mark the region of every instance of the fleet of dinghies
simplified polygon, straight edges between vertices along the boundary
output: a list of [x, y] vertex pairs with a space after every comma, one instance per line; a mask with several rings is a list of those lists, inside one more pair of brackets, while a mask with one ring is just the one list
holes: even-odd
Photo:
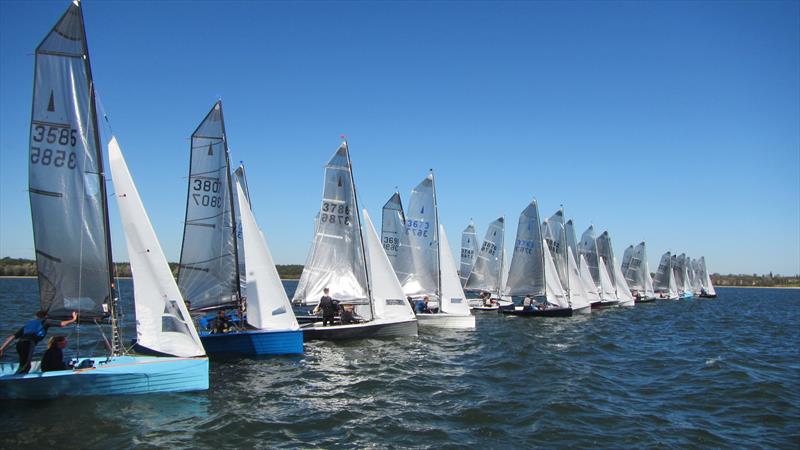
[[[76, 356], [74, 370], [43, 372], [36, 361], [28, 372], [18, 374], [19, 364], [0, 363], [0, 398], [38, 399], [72, 395], [112, 395], [208, 389], [208, 355], [234, 354], [239, 356], [303, 354], [304, 341], [417, 336], [419, 328], [476, 329], [475, 311], [495, 311], [515, 317], [564, 317], [590, 313], [592, 309], [695, 297], [717, 297], [704, 260], [666, 252], [651, 277], [645, 242], [627, 247], [619, 265], [608, 230], [597, 236], [590, 225], [577, 241], [574, 221], [565, 219], [563, 207], [542, 221], [535, 198], [520, 213], [510, 262], [505, 251], [506, 220], [503, 215], [490, 223], [480, 243], [472, 219], [462, 234], [460, 260], [454, 259], [439, 211], [433, 170], [411, 192], [405, 209], [399, 192], [393, 193], [382, 209], [380, 237], [367, 212], [359, 206], [348, 142], [344, 140], [324, 167], [322, 200], [314, 221], [314, 237], [291, 303], [281, 282], [264, 234], [254, 216], [243, 164], [232, 171], [221, 101], [217, 100], [191, 136], [187, 198], [178, 278], [173, 277], [115, 137], [102, 138], [80, 3], [75, 0], [37, 48], [30, 143], [29, 190], [39, 283], [39, 307], [53, 318], [64, 318], [76, 311], [81, 322], [96, 325], [107, 347], [105, 353]], [[136, 335], [133, 345], [125, 347], [120, 329], [120, 301], [114, 282], [103, 151], [105, 147], [134, 279]], [[324, 294], [334, 298], [348, 318], [328, 324], [313, 310]]]

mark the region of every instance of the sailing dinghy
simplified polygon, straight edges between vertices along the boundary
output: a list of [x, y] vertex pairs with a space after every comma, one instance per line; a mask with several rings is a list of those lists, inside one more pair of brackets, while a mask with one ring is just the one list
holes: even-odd
[[[534, 198], [522, 212], [519, 219], [514, 251], [509, 269], [507, 285], [507, 293], [514, 297], [527, 297], [522, 306], [500, 309], [501, 313], [514, 316], [530, 317], [534, 316], [549, 317], [568, 317], [573, 315], [574, 311], [570, 305], [567, 293], [561, 284], [554, 261], [547, 242], [543, 237], [537, 202]], [[538, 301], [538, 304], [526, 305], [528, 299]], [[580, 308], [588, 311], [588, 304]]]
[[324, 326], [321, 321], [305, 324], [301, 327], [305, 340], [335, 340], [418, 335], [418, 325], [410, 305], [404, 298], [401, 286], [372, 223], [365, 209], [363, 225], [359, 211], [347, 141], [339, 147], [325, 167], [323, 198], [311, 248], [292, 302], [304, 305], [317, 305], [325, 288], [329, 288], [329, 296], [348, 307], [352, 306], [356, 316], [361, 318], [355, 323]]
[[649, 266], [647, 262], [645, 242], [641, 242], [636, 246], [631, 245], [625, 250], [621, 267], [621, 271], [634, 297], [635, 303], [647, 303], [655, 301], [655, 296], [652, 279], [649, 273]]
[[119, 307], [112, 281], [112, 265], [106, 189], [96, 106], [81, 5], [75, 0], [37, 48], [29, 161], [29, 189], [36, 250], [41, 310], [47, 310], [54, 319], [76, 311], [83, 322], [110, 320], [112, 331], [108, 354], [78, 357], [72, 370], [42, 372], [36, 360], [28, 374], [15, 374], [18, 364], [0, 363], [0, 399], [45, 399], [63, 396], [136, 394], [204, 390], [208, 388], [208, 361], [133, 182], [115, 137], [108, 142], [109, 161], [129, 254], [134, 285], [137, 336], [142, 345], [161, 356], [140, 356], [122, 348], [118, 321]]
[[[504, 246], [505, 222], [504, 217], [500, 217], [491, 223], [487, 229], [483, 242], [480, 247], [473, 267], [464, 286], [465, 294], [475, 293], [488, 294], [493, 304], [489, 306], [485, 305], [483, 299], [469, 299], [470, 308], [474, 310], [489, 310], [496, 311], [502, 306], [508, 306], [512, 304], [511, 298], [503, 298], [505, 264], [504, 257]], [[462, 257], [463, 253], [463, 236], [462, 238]]]
[[677, 286], [674, 279], [672, 263], [672, 257], [671, 252], [666, 252], [661, 258], [654, 280], [654, 289], [659, 299], [678, 300], [678, 295]]
[[705, 260], [704, 256], [701, 256], [698, 261], [697, 264], [699, 274], [698, 275], [701, 285], [701, 292], [699, 297], [704, 298], [716, 298], [717, 296], [714, 287], [707, 269]]
[[413, 267], [413, 271], [404, 280], [400, 280], [404, 294], [418, 300], [426, 296], [430, 298], [429, 307], [437, 306], [429, 312], [421, 312], [415, 313], [420, 326], [447, 328], [475, 329], [475, 317], [470, 311], [443, 226], [438, 222], [438, 209], [433, 171], [412, 190], [406, 217], [406, 223], [409, 237]]
[[[228, 308], [238, 312], [239, 324], [226, 332], [215, 333], [212, 326], [201, 331], [200, 336], [208, 354], [268, 355], [303, 354], [303, 336], [279, 277], [264, 236], [256, 222], [252, 211], [242, 166], [236, 172], [236, 183], [232, 182], [222, 103], [217, 101], [194, 132], [191, 139], [186, 216], [178, 277], [178, 284], [192, 311], [201, 312]], [[200, 323], [215, 324], [212, 320], [202, 319]]]

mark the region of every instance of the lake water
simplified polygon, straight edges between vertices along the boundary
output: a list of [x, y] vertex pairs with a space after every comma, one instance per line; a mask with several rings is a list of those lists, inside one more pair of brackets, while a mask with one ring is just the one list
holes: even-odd
[[[508, 317], [494, 313], [478, 313], [476, 332], [422, 330], [418, 339], [307, 343], [304, 357], [212, 360], [208, 392], [104, 398], [79, 397], [45, 401], [3, 401], [0, 410], [0, 447], [177, 448], [380, 447], [448, 448], [602, 447], [609, 448], [800, 447], [800, 290], [720, 288], [718, 299], [667, 302], [597, 311], [588, 316], [557, 319]], [[35, 279], [0, 279], [0, 300], [6, 312], [0, 318], [0, 333], [11, 334], [38, 308]], [[119, 285], [125, 306], [125, 336], [134, 337], [130, 280], [123, 280]], [[103, 352], [89, 326], [83, 325], [80, 345], [84, 352]], [[78, 344], [74, 328], [68, 328], [71, 348]], [[12, 346], [4, 357], [5, 362], [17, 358]], [[284, 282], [291, 294], [297, 282]]]

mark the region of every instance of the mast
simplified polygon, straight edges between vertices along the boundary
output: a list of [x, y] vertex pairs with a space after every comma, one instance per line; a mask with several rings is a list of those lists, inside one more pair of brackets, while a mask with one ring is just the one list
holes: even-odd
[[226, 176], [228, 188], [230, 212], [230, 218], [229, 222], [231, 227], [231, 231], [234, 244], [233, 247], [234, 259], [237, 263], [233, 264], [235, 268], [234, 283], [236, 291], [237, 303], [241, 305], [242, 299], [239, 267], [238, 242], [235, 216], [234, 211], [234, 197], [232, 188], [229, 152], [227, 141], [227, 135], [225, 129], [224, 115], [221, 100], [217, 100], [220, 110], [220, 120], [221, 124], [223, 145], [225, 154], [226, 172]]
[[434, 215], [435, 225], [434, 232], [436, 235], [437, 261], [437, 296], [439, 299], [439, 305], [438, 312], [442, 312], [443, 301], [441, 293], [441, 255], [440, 240], [438, 235], [439, 231], [439, 226], [438, 205], [435, 184], [435, 178], [431, 167], [430, 172], [432, 185], [433, 199]]
[[374, 302], [369, 275], [369, 271], [366, 256], [359, 208], [358, 203], [358, 197], [354, 180], [351, 160], [349, 153], [349, 146], [345, 138], [344, 142], [347, 152], [347, 162], [349, 170], [351, 185], [353, 189], [353, 195], [355, 204], [359, 238], [361, 245], [361, 252], [364, 263], [365, 278], [369, 303], [371, 320], [374, 320], [375, 316], [374, 311]]
[[97, 118], [96, 95], [91, 68], [83, 11], [79, 0], [75, 0], [80, 15], [81, 31], [83, 38], [84, 65], [89, 83], [89, 115], [93, 125], [93, 138], [95, 142], [95, 149], [99, 174], [99, 185], [102, 201], [100, 201], [104, 225], [104, 236], [106, 243], [106, 253], [109, 272], [108, 288], [109, 294], [109, 309], [112, 331], [112, 355], [116, 356], [122, 353], [121, 339], [119, 329], [119, 312], [117, 306], [118, 298], [113, 289], [115, 272], [114, 268], [110, 235], [110, 227], [108, 209], [107, 192], [102, 149]]

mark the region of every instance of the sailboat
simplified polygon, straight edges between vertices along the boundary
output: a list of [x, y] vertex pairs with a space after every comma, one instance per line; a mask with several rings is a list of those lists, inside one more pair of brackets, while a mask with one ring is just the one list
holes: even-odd
[[539, 305], [528, 306], [524, 305], [501, 309], [500, 313], [517, 316], [567, 317], [573, 315], [574, 309], [570, 306], [568, 294], [561, 283], [554, 260], [547, 243], [543, 236], [542, 227], [540, 222], [537, 202], [534, 198], [520, 215], [517, 232], [514, 251], [509, 269], [507, 285], [507, 294], [516, 297], [526, 297], [538, 301]]
[[717, 296], [716, 292], [707, 269], [705, 259], [702, 255], [697, 262], [698, 272], [698, 277], [701, 283], [701, 292], [699, 297], [704, 298], [716, 298]]
[[[601, 300], [592, 302], [592, 308], [598, 308], [617, 305], [616, 291], [610, 275], [607, 268], [609, 266], [600, 254], [601, 245], [595, 235], [593, 226], [590, 226], [583, 234], [581, 240], [578, 244], [578, 252], [587, 264], [592, 280], [596, 287]], [[604, 255], [608, 258], [609, 254], [610, 243], [603, 242]]]
[[688, 267], [689, 259], [683, 252], [682, 254], [678, 256], [677, 261], [678, 262], [677, 266], [680, 273], [679, 279], [683, 282], [679, 285], [680, 295], [681, 299], [690, 299], [694, 297], [694, 294], [691, 285], [691, 281], [689, 275], [689, 271]]
[[470, 222], [467, 227], [463, 230], [462, 234], [459, 276], [464, 287], [475, 263], [477, 252], [478, 254], [478, 242], [475, 227], [473, 222], [470, 218]]
[[654, 289], [659, 299], [678, 300], [678, 291], [673, 272], [673, 261], [671, 252], [667, 252], [662, 255], [654, 280]]
[[644, 241], [635, 246], [631, 245], [625, 250], [621, 267], [621, 271], [635, 298], [635, 303], [645, 303], [652, 302], [656, 299], [653, 287], [653, 283], [650, 274], [646, 254], [645, 242]]
[[474, 310], [498, 310], [500, 305], [507, 306], [512, 304], [511, 300], [503, 297], [503, 275], [505, 270], [504, 263], [504, 248], [505, 220], [503, 216], [491, 222], [487, 229], [484, 239], [477, 254], [476, 261], [464, 286], [465, 293], [488, 293], [494, 301], [494, 305], [486, 307], [481, 299], [470, 300], [470, 307]]
[[[227, 308], [237, 310], [239, 326], [224, 333], [214, 333], [210, 326], [201, 332], [200, 337], [208, 354], [270, 355], [303, 354], [303, 336], [277, 272], [265, 239], [253, 216], [242, 167], [236, 170], [240, 176], [233, 184], [231, 174], [222, 103], [217, 101], [194, 132], [191, 139], [186, 216], [178, 277], [178, 284], [192, 311], [205, 311]], [[213, 324], [211, 319], [202, 319], [200, 323]]]
[[580, 280], [588, 302], [591, 304], [601, 302], [600, 295], [589, 271], [588, 264], [586, 263], [584, 255], [579, 254], [577, 248], [578, 245], [576, 237], [574, 222], [571, 219], [566, 222], [565, 226], [567, 247], [570, 251], [577, 264]]
[[106, 189], [94, 91], [81, 6], [75, 0], [36, 49], [36, 59], [29, 161], [29, 189], [36, 250], [40, 300], [40, 307], [56, 319], [77, 310], [81, 321], [89, 323], [110, 320], [111, 340], [106, 339], [108, 354], [77, 357], [74, 370], [41, 372], [38, 360], [27, 374], [16, 374], [18, 363], [0, 363], [0, 399], [43, 399], [63, 396], [135, 394], [203, 390], [208, 388], [208, 361], [129, 172], [116, 139], [112, 137], [108, 143], [109, 161], [129, 254], [134, 285], [137, 336], [141, 346], [160, 356], [143, 356], [131, 353], [122, 346], [119, 325], [119, 306], [114, 287]]
[[410, 305], [404, 298], [401, 286], [366, 210], [362, 224], [347, 142], [343, 141], [325, 167], [323, 196], [312, 245], [292, 302], [304, 305], [318, 305], [324, 289], [328, 287], [330, 297], [354, 308], [355, 315], [361, 318], [358, 323], [326, 326], [321, 322], [303, 324], [304, 340], [338, 340], [360, 338], [402, 336], [417, 336], [418, 324]]
[[546, 244], [553, 260], [560, 283], [565, 291], [569, 307], [576, 313], [590, 313], [590, 303], [589, 298], [591, 294], [587, 292], [581, 278], [575, 255], [575, 249], [569, 245], [571, 240], [574, 242], [574, 237], [570, 238], [564, 220], [563, 207], [542, 223], [542, 228]]
[[405, 295], [418, 299], [428, 296], [431, 301], [428, 306], [433, 308], [431, 313], [416, 313], [420, 326], [447, 328], [475, 329], [475, 317], [471, 314], [443, 226], [439, 222], [434, 176], [432, 170], [412, 191], [406, 216], [406, 223], [410, 244], [413, 267], [413, 271], [404, 280], [400, 280]]

